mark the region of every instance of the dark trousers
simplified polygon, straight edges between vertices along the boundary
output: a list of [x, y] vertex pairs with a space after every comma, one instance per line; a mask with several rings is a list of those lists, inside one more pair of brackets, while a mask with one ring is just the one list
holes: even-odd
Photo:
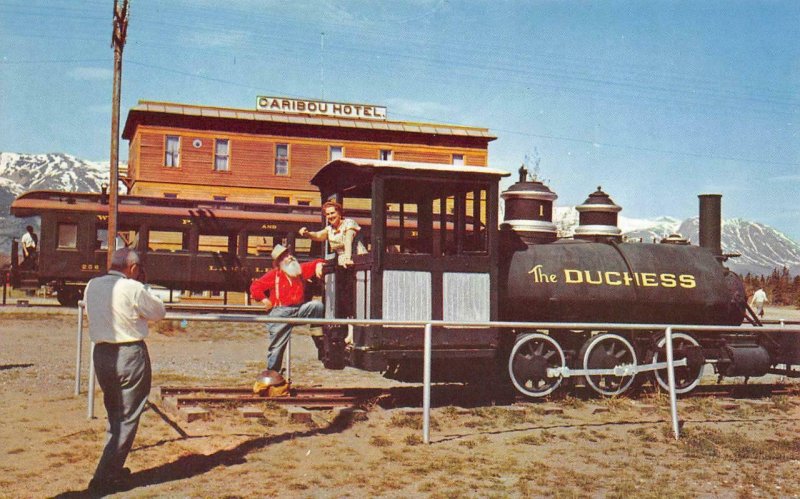
[[142, 342], [118, 344], [100, 343], [95, 345], [93, 357], [97, 379], [104, 393], [104, 403], [108, 416], [105, 446], [93, 478], [101, 481], [112, 480], [120, 474], [133, 444], [141, 414], [144, 409], [151, 387], [151, 367], [147, 346]]

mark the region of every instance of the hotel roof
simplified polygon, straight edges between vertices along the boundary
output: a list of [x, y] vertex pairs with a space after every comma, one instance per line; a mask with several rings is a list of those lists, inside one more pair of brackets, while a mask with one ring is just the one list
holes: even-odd
[[177, 119], [185, 119], [234, 120], [238, 122], [251, 122], [255, 124], [274, 124], [347, 128], [388, 132], [395, 132], [483, 139], [489, 141], [496, 139], [487, 128], [440, 124], [384, 120], [352, 119], [314, 116], [301, 114], [276, 113], [265, 111], [248, 110], [150, 101], [141, 101], [129, 111], [122, 137], [131, 140], [137, 125], [145, 121], [146, 116], [173, 117]]

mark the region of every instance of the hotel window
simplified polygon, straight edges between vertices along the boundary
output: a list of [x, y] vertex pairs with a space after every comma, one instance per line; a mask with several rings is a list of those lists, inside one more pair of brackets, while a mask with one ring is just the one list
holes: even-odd
[[215, 154], [214, 169], [217, 171], [228, 171], [229, 167], [229, 139], [216, 139], [215, 144]]
[[275, 175], [280, 175], [285, 176], [289, 175], [289, 165], [288, 148], [288, 144], [276, 144], [275, 165]]
[[379, 159], [385, 161], [391, 161], [393, 157], [392, 150], [381, 149], [380, 152]]
[[168, 167], [180, 167], [180, 136], [166, 136], [165, 157], [164, 165]]
[[297, 203], [298, 206], [309, 206], [311, 205], [311, 201], [307, 200], [298, 200]]
[[226, 201], [227, 197], [228, 196], [218, 195], [214, 195], [213, 198], [216, 201]]
[[164, 198], [171, 199], [176, 199], [178, 196], [178, 194], [176, 193], [164, 193]]
[[331, 161], [339, 159], [343, 157], [343, 147], [341, 146], [330, 146], [329, 153], [329, 160]]
[[274, 199], [274, 204], [290, 204], [290, 198], [285, 196], [275, 196]]
[[458, 166], [464, 166], [464, 155], [462, 154], [453, 154], [452, 157], [452, 164]]

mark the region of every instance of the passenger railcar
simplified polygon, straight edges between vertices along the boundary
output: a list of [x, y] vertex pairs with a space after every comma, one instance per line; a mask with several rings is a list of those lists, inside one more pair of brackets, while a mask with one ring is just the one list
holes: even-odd
[[[301, 226], [317, 227], [323, 223], [318, 207], [124, 196], [119, 197], [117, 246], [125, 245], [137, 249], [145, 260], [148, 282], [173, 289], [193, 291], [246, 291], [251, 280], [271, 267], [270, 253], [274, 244], [279, 242], [294, 248], [301, 260], [322, 253], [321, 245], [295, 236]], [[36, 268], [22, 269], [16, 257], [18, 252], [12, 250], [12, 284], [52, 285], [61, 304], [75, 306], [88, 279], [105, 272], [107, 256], [108, 197], [101, 193], [69, 193], [49, 191], [36, 191], [23, 194], [12, 203], [11, 212], [18, 217], [41, 216], [41, 235]], [[362, 211], [350, 214], [362, 222], [366, 221]]]

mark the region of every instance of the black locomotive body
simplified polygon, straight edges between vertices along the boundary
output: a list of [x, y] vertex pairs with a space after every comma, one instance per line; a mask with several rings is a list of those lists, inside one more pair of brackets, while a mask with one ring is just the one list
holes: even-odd
[[506, 250], [501, 257], [501, 319], [508, 321], [642, 323], [740, 325], [744, 316], [745, 295], [740, 279], [722, 266], [710, 252], [701, 247], [639, 243], [607, 243], [576, 240], [562, 240], [546, 244], [529, 244], [514, 252], [514, 232], [504, 232], [511, 241], [504, 245]]

